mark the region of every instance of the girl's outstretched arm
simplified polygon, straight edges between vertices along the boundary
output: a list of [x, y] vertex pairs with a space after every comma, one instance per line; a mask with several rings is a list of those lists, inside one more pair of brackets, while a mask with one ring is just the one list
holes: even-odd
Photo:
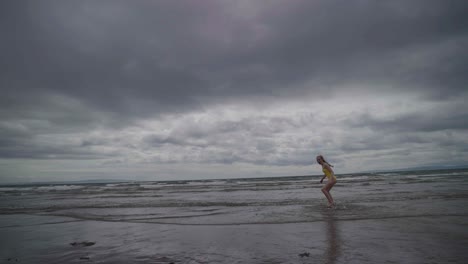
[[322, 183], [326, 176], [325, 174], [320, 181], [320, 183]]

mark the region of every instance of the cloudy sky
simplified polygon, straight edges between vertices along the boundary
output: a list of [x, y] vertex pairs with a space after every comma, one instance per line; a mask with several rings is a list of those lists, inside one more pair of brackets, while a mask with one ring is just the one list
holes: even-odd
[[320, 167], [315, 164], [315, 155], [322, 154], [334, 165], [337, 173], [390, 169], [434, 165], [468, 165], [468, 28], [468, 1], [367, 1], [251, 0], [123, 1], [5, 0], [0, 3], [0, 177], [1, 183], [58, 180], [106, 179], [154, 180], [274, 176], [320, 174]]

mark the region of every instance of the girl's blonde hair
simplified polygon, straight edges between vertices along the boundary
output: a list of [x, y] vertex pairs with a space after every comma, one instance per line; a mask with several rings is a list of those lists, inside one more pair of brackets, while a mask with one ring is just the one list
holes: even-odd
[[328, 164], [330, 167], [334, 167], [334, 166], [330, 164], [330, 163], [326, 161], [322, 155], [318, 155], [317, 158], [321, 158], [322, 159], [324, 163]]

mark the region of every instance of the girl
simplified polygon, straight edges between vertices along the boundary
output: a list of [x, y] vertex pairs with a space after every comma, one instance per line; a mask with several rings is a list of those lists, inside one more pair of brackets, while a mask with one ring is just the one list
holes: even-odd
[[332, 165], [331, 165], [326, 161], [322, 155], [320, 155], [316, 157], [317, 162], [321, 165], [322, 165], [322, 170], [325, 175], [323, 177], [320, 181], [321, 184], [326, 176], [328, 180], [325, 186], [321, 189], [322, 191], [325, 195], [328, 201], [328, 207], [331, 207], [335, 205], [334, 201], [330, 193], [331, 188], [335, 185], [337, 181], [333, 170], [331, 169]]

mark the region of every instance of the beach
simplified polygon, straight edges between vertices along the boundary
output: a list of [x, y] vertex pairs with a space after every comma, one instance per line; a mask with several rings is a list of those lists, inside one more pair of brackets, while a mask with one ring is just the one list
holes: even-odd
[[337, 202], [336, 208], [328, 209], [316, 176], [246, 179], [164, 182], [130, 182], [107, 184], [12, 186], [1, 187], [0, 218], [0, 262], [5, 263], [389, 263], [466, 263], [468, 245], [467, 170], [377, 173], [338, 175], [338, 182], [331, 192]]

